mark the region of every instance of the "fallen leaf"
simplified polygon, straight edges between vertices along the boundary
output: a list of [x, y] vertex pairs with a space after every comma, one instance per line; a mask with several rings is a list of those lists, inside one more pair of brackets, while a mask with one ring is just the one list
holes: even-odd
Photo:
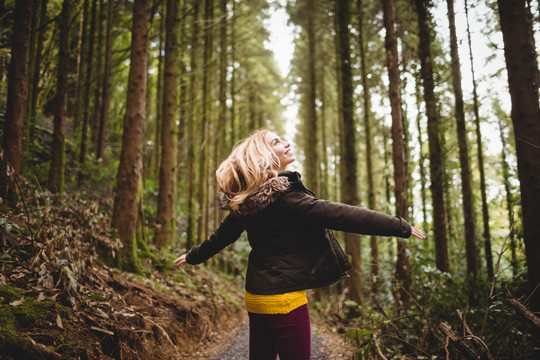
[[9, 305], [14, 306], [18, 306], [23, 304], [24, 302], [24, 296], [22, 297], [18, 300], [12, 301], [14, 302], [9, 303]]
[[59, 314], [57, 314], [56, 322], [59, 328], [63, 329], [63, 326], [61, 318]]
[[91, 326], [91, 328], [92, 330], [107, 334], [112, 335], [114, 335], [114, 332], [104, 329], [93, 326]]

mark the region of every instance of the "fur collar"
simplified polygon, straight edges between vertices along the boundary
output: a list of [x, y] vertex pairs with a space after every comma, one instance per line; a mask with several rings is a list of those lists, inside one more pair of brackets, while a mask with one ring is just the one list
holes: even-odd
[[[288, 174], [279, 173], [277, 177], [272, 178], [268, 180], [246, 198], [239, 206], [238, 213], [245, 215], [254, 214], [264, 209], [276, 201], [278, 197], [290, 188], [289, 178]], [[217, 200], [220, 207], [224, 210], [230, 210], [230, 200], [224, 192], [218, 190]]]

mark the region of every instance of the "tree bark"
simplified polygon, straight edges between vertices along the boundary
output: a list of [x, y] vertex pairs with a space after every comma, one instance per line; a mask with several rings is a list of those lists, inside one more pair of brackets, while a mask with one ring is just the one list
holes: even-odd
[[[342, 202], [352, 205], [358, 205], [357, 168], [357, 163], [354, 115], [353, 91], [350, 52], [350, 37], [348, 28], [350, 16], [350, 0], [336, 0], [337, 31], [340, 71], [340, 83], [342, 95], [342, 131], [343, 151], [340, 165], [342, 168], [342, 176], [341, 180], [342, 188]], [[351, 260], [353, 267], [351, 270], [351, 277], [348, 282], [350, 287], [349, 297], [360, 304], [363, 302], [362, 285], [361, 257], [360, 246], [360, 238], [357, 234], [345, 233], [345, 244], [347, 253], [351, 256]]]
[[199, 7], [200, 5], [198, 0], [193, 0], [193, 14], [191, 40], [191, 49], [190, 60], [191, 72], [189, 88], [189, 99], [188, 101], [190, 108], [188, 112], [189, 116], [187, 123], [188, 134], [187, 173], [188, 182], [187, 187], [187, 230], [187, 242], [186, 247], [191, 249], [195, 244], [194, 234], [195, 228], [195, 162], [196, 158], [195, 149], [195, 120], [197, 117], [197, 108], [195, 105], [197, 90], [196, 92], [198, 67], [199, 47], [198, 41], [199, 31]]
[[320, 194], [320, 185], [319, 180], [320, 164], [318, 150], [318, 121], [316, 103], [316, 92], [317, 88], [316, 77], [316, 50], [314, 9], [315, 5], [306, 0], [303, 5], [305, 7], [307, 19], [306, 29], [308, 37], [308, 46], [307, 89], [308, 94], [307, 99], [308, 102], [307, 107], [306, 135], [305, 144], [306, 142], [306, 183], [316, 194]]
[[[463, 93], [461, 83], [461, 76], [460, 63], [458, 51], [456, 30], [455, 25], [454, 4], [454, 0], [447, 0], [447, 4], [450, 35], [450, 47], [452, 71], [452, 82], [454, 90], [456, 123], [459, 151], [459, 158], [461, 170], [462, 200], [462, 206], [465, 234], [467, 269], [468, 274], [472, 275], [476, 278], [478, 275], [478, 254], [476, 242], [475, 225], [475, 217], [473, 203], [472, 184], [468, 150], [467, 133], [464, 110]], [[493, 277], [492, 261], [488, 261], [488, 271], [490, 282]], [[486, 244], [486, 258], [491, 260], [491, 244]]]
[[[358, 45], [360, 57], [360, 65], [362, 89], [363, 109], [363, 115], [364, 135], [366, 150], [366, 171], [368, 187], [368, 208], [375, 211], [375, 193], [373, 175], [373, 162], [372, 147], [373, 143], [372, 139], [370, 117], [371, 110], [370, 105], [370, 98], [368, 84], [367, 67], [366, 63], [364, 27], [364, 4], [363, 0], [357, 0], [358, 35], [359, 41]], [[374, 235], [370, 236], [371, 264], [370, 268], [371, 272], [371, 291], [372, 295], [377, 296], [379, 289], [379, 258], [378, 237]]]
[[16, 178], [21, 175], [23, 163], [23, 131], [25, 112], [25, 104], [28, 93], [27, 60], [30, 37], [33, 2], [32, 0], [17, 0], [15, 4], [14, 18], [18, 20], [14, 22], [13, 31], [13, 38], [11, 48], [11, 59], [8, 72], [8, 89], [3, 138], [3, 145], [5, 160], [0, 171], [0, 194], [1, 198], [5, 199], [7, 194], [11, 198], [10, 202], [14, 202], [14, 196], [13, 185], [6, 166], [6, 160], [13, 170], [13, 174]]
[[103, 64], [104, 60], [103, 58], [104, 36], [103, 25], [105, 18], [105, 7], [104, 0], [99, 0], [99, 11], [97, 17], [97, 24], [96, 24], [98, 36], [96, 48], [96, 55], [95, 76], [96, 80], [94, 90], [92, 114], [91, 127], [92, 130], [91, 135], [91, 141], [96, 151], [96, 156], [98, 152], [97, 149], [100, 127], [101, 98], [101, 92], [103, 89], [102, 82], [103, 84]]
[[201, 147], [199, 151], [198, 197], [197, 196], [201, 211], [198, 222], [198, 231], [199, 241], [206, 239], [208, 230], [209, 209], [208, 192], [209, 178], [208, 174], [209, 162], [209, 149], [210, 145], [208, 140], [209, 134], [211, 98], [210, 90], [211, 86], [211, 78], [210, 74], [213, 43], [213, 38], [212, 27], [210, 23], [213, 19], [213, 0], [205, 0], [204, 25], [204, 43], [203, 60], [202, 83], [202, 108], [201, 121], [199, 125], [199, 138], [201, 142]]
[[133, 7], [133, 17], [131, 51], [126, 104], [124, 119], [122, 145], [118, 170], [112, 221], [112, 226], [117, 230], [117, 234], [122, 242], [123, 246], [118, 255], [118, 266], [127, 271], [142, 273], [140, 262], [137, 255], [136, 234], [138, 214], [138, 203], [141, 195], [142, 161], [142, 132], [145, 115], [146, 88], [148, 53], [148, 25], [150, 17], [150, 0], [135, 0]]
[[90, 23], [88, 43], [85, 76], [86, 74], [86, 80], [84, 86], [82, 117], [81, 139], [79, 159], [80, 164], [84, 164], [86, 160], [88, 143], [87, 136], [89, 124], [89, 117], [90, 95], [92, 78], [91, 74], [94, 54], [95, 25], [97, 2], [97, 0], [93, 0], [92, 2]]
[[419, 57], [421, 61], [421, 76], [423, 81], [424, 95], [428, 127], [428, 137], [430, 157], [431, 192], [433, 212], [433, 229], [435, 238], [436, 262], [437, 269], [444, 272], [450, 272], [448, 250], [448, 243], [446, 230], [445, 211], [443, 191], [443, 175], [441, 146], [439, 137], [438, 122], [438, 116], [434, 90], [433, 70], [430, 46], [430, 31], [431, 33], [430, 20], [428, 17], [428, 0], [415, 0], [417, 14], [419, 27]]
[[39, 21], [36, 25], [37, 36], [35, 53], [32, 71], [33, 71], [32, 82], [30, 97], [30, 110], [28, 128], [28, 144], [32, 144], [34, 137], [34, 130], [36, 117], [38, 96], [39, 96], [39, 83], [43, 54], [43, 47], [46, 30], [44, 27], [47, 21], [47, 8], [48, 0], [41, 0], [40, 9]]
[[[385, 41], [386, 55], [386, 62], [388, 70], [389, 82], [389, 97], [391, 106], [392, 128], [392, 156], [394, 168], [394, 192], [397, 215], [407, 219], [408, 217], [407, 200], [407, 190], [408, 182], [404, 136], [404, 132], [402, 118], [401, 86], [397, 45], [397, 36], [395, 30], [395, 12], [393, 0], [382, 0], [383, 10], [384, 24], [386, 31]], [[407, 248], [404, 239], [397, 237], [396, 290], [397, 299], [401, 304], [405, 304], [409, 301], [410, 287], [410, 260], [407, 254]]]
[[62, 4], [62, 9], [60, 17], [60, 26], [57, 74], [56, 107], [54, 115], [53, 137], [52, 142], [51, 162], [48, 181], [48, 187], [51, 191], [56, 192], [62, 195], [64, 184], [65, 160], [65, 132], [66, 118], [67, 88], [69, 61], [69, 32], [71, 4], [69, 0], [64, 0]]
[[110, 82], [112, 62], [112, 32], [114, 24], [114, 14], [115, 0], [109, 0], [107, 6], [107, 24], [105, 46], [105, 54], [102, 86], [100, 106], [99, 123], [99, 127], [96, 151], [96, 159], [103, 159], [104, 157], [105, 144], [106, 126], [108, 118], [110, 99]]
[[166, 36], [163, 93], [163, 104], [161, 132], [161, 161], [159, 175], [159, 185], [155, 232], [156, 247], [162, 248], [173, 240], [176, 227], [176, 218], [175, 214], [176, 200], [177, 166], [177, 127], [176, 123], [177, 107], [176, 100], [177, 96], [178, 60], [178, 20], [178, 0], [167, 0], [166, 21]]
[[[538, 68], [533, 38], [524, 0], [498, 0], [500, 23], [503, 36], [505, 55], [512, 106], [511, 114], [514, 130], [518, 167], [518, 175], [520, 182], [522, 211], [523, 217], [523, 232], [527, 262], [529, 287], [532, 293], [540, 282], [540, 227], [538, 216], [540, 212], [540, 113], [538, 79]], [[535, 291], [530, 300], [533, 311], [540, 311], [540, 291]]]
[[478, 99], [476, 78], [475, 77], [475, 70], [473, 58], [471, 36], [470, 31], [467, 0], [465, 0], [465, 10], [467, 22], [467, 31], [469, 54], [469, 58], [472, 76], [473, 94], [473, 105], [476, 139], [477, 151], [478, 167], [480, 175], [480, 186], [482, 205], [483, 231], [484, 244], [488, 276], [491, 280], [493, 277], [493, 263], [491, 251], [491, 237], [489, 223], [489, 213], [487, 201], [487, 196], [484, 164], [483, 147], [483, 143], [480, 128], [480, 120]]

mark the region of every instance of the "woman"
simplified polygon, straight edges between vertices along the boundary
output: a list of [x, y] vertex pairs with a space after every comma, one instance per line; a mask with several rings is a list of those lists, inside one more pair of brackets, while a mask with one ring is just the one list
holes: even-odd
[[297, 172], [285, 171], [286, 166], [296, 160], [289, 143], [268, 130], [258, 130], [236, 146], [228, 158], [221, 164], [216, 173], [218, 185], [218, 201], [222, 209], [231, 210], [219, 227], [208, 239], [173, 261], [178, 266], [186, 263], [194, 265], [202, 263], [239, 238], [242, 232], [246, 230], [251, 248], [245, 282], [245, 303], [250, 321], [250, 360], [275, 359], [278, 353], [281, 360], [310, 359], [311, 338], [309, 314], [307, 304], [306, 290], [328, 285], [348, 276], [346, 272], [351, 266], [330, 229], [363, 234], [424, 238], [421, 232], [408, 224], [404, 219], [353, 206], [317, 199], [314, 194], [303, 185]]

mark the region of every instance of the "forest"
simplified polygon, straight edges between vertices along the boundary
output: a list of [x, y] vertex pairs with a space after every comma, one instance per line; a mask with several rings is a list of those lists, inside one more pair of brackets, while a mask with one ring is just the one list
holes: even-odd
[[[540, 42], [540, 0], [511, 0], [0, 0], [0, 312], [0, 359], [210, 359], [247, 320], [243, 300], [245, 270], [250, 247], [245, 235], [203, 265], [175, 268], [172, 260], [209, 237], [227, 215], [216, 203], [216, 170], [237, 142], [258, 128], [270, 129], [291, 143], [298, 158], [293, 168], [318, 197], [401, 216], [427, 235], [424, 240], [335, 233], [353, 266], [346, 281], [308, 292], [310, 311], [321, 335], [332, 339], [341, 359], [537, 359], [540, 355], [540, 127], [538, 52], [535, 43]], [[289, 59], [284, 68], [279, 56]]]

